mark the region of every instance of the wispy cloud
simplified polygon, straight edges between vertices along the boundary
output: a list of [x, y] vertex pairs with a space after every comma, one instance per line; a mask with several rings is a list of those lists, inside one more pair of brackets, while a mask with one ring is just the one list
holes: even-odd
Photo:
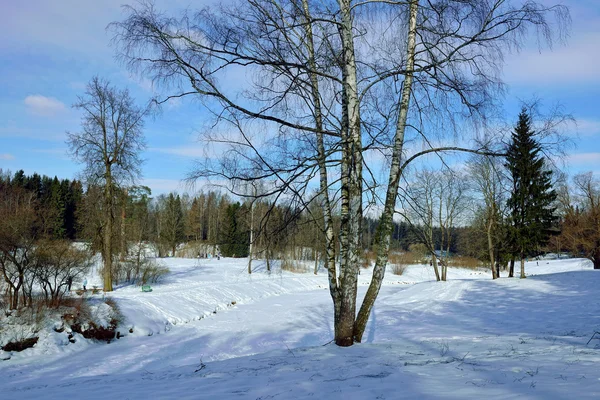
[[11, 154], [7, 153], [4, 153], [0, 154], [0, 160], [8, 161], [10, 160], [14, 160], [15, 158], [16, 157]]
[[67, 148], [49, 148], [43, 149], [39, 148], [37, 149], [32, 149], [31, 152], [42, 154], [45, 154], [53, 157], [56, 158], [64, 160], [70, 160], [71, 158], [69, 157], [68, 150]]
[[576, 122], [576, 128], [578, 133], [582, 136], [594, 136], [600, 134], [600, 120], [584, 119], [578, 119]]
[[579, 166], [585, 166], [590, 165], [588, 166], [597, 165], [600, 161], [600, 152], [589, 152], [587, 153], [581, 153], [571, 154], [569, 157], [569, 162], [574, 165]]
[[597, 66], [600, 62], [600, 52], [598, 52], [598, 44], [600, 40], [600, 31], [590, 33], [580, 33], [573, 36], [567, 46], [555, 47], [553, 51], [547, 49], [540, 52], [537, 48], [528, 49], [508, 57], [505, 72], [506, 81], [510, 84], [525, 84], [530, 85], [549, 84], [560, 86], [569, 84], [594, 83], [600, 82], [600, 70]]
[[55, 98], [43, 96], [43, 95], [36, 94], [34, 95], [29, 95], [24, 99], [24, 103], [27, 107], [29, 112], [35, 115], [52, 117], [67, 110], [65, 104]]
[[148, 151], [169, 154], [185, 157], [195, 158], [202, 157], [206, 156], [206, 147], [198, 146], [182, 146], [178, 147], [159, 147], [149, 148]]

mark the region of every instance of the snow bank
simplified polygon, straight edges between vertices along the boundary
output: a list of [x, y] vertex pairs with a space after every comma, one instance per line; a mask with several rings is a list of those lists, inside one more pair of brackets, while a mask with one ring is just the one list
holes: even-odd
[[[129, 398], [309, 398], [313, 399], [418, 398], [594, 398], [600, 396], [600, 340], [588, 341], [595, 330], [600, 330], [600, 299], [597, 295], [600, 275], [584, 260], [531, 261], [526, 266], [530, 278], [491, 280], [487, 271], [449, 269], [449, 282], [434, 282], [428, 267], [410, 266], [402, 277], [388, 274], [366, 329], [364, 343], [345, 350], [327, 344], [333, 336], [331, 301], [325, 275], [266, 273], [258, 262], [256, 274], [247, 276], [244, 260], [198, 260], [170, 259], [171, 276], [149, 294], [132, 287], [118, 288], [113, 295], [138, 333], [109, 344], [64, 345], [61, 351], [42, 354], [34, 347], [28, 356], [0, 363], [0, 392], [11, 398], [61, 398], [84, 393], [86, 398], [124, 397]], [[370, 274], [362, 272], [359, 294], [364, 295]]]

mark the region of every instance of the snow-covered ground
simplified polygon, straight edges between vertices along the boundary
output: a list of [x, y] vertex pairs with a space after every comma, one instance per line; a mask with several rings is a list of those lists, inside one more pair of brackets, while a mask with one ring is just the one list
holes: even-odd
[[[268, 274], [261, 262], [255, 262], [255, 273], [248, 277], [245, 260], [214, 260], [164, 259], [171, 271], [162, 284], [154, 285], [151, 293], [141, 293], [137, 287], [120, 287], [110, 296], [118, 302], [127, 320], [124, 331], [133, 326], [133, 333], [106, 345], [81, 339], [72, 345], [56, 332], [40, 340], [35, 347], [13, 355], [9, 361], [0, 361], [0, 399], [67, 398], [71, 396], [94, 398], [294, 399], [299, 398], [323, 399], [470, 398], [516, 398], [563, 399], [600, 397], [600, 340], [587, 341], [600, 327], [600, 273], [584, 260], [557, 260], [526, 263], [527, 280], [503, 278], [492, 282], [489, 272], [449, 269], [449, 282], [435, 282], [432, 270], [425, 266], [410, 266], [401, 277], [388, 273], [362, 342], [350, 348], [339, 348], [332, 344], [332, 307], [325, 274], [296, 274], [278, 271]], [[364, 294], [369, 280], [369, 270], [360, 275], [360, 295]], [[97, 277], [89, 277], [91, 287]]]

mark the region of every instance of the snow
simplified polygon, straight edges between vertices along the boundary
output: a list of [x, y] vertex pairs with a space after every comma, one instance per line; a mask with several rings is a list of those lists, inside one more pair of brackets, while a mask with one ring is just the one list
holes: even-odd
[[[250, 277], [246, 271], [247, 260], [164, 259], [171, 272], [151, 293], [142, 293], [138, 287], [120, 287], [111, 295], [127, 318], [121, 331], [128, 335], [107, 345], [78, 337], [76, 343], [65, 342], [66, 334], [52, 331], [32, 348], [13, 355], [9, 361], [0, 361], [0, 399], [59, 399], [74, 395], [102, 399], [113, 396], [118, 398], [295, 399], [346, 399], [443, 398], [477, 399], [534, 398], [540, 399], [593, 398], [600, 396], [600, 340], [589, 338], [600, 329], [600, 272], [592, 270], [591, 263], [579, 259], [531, 261], [526, 264], [527, 279], [507, 278], [492, 281], [489, 272], [449, 268], [449, 282], [435, 282], [430, 266], [410, 266], [401, 277], [388, 273], [361, 343], [349, 348], [339, 348], [329, 342], [333, 336], [332, 307], [325, 272], [298, 274], [277, 270], [269, 274], [260, 260], [254, 263], [256, 270]], [[363, 269], [358, 293], [363, 296], [371, 274]], [[87, 281], [93, 283], [97, 276], [90, 276]]]

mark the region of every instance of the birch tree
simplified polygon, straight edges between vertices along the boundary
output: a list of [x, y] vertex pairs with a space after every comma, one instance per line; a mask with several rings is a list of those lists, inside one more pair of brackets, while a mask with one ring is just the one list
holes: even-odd
[[[149, 77], [165, 90], [158, 103], [181, 97], [194, 97], [214, 116], [213, 129], [207, 130], [202, 138], [222, 155], [219, 159], [208, 156], [200, 160], [192, 177], [235, 181], [268, 180], [270, 191], [264, 194], [277, 200], [294, 198], [305, 207], [310, 203], [315, 181], [319, 181], [317, 194], [323, 210], [322, 228], [325, 238], [325, 259], [334, 311], [335, 343], [346, 347], [361, 339], [383, 279], [390, 247], [394, 213], [400, 181], [408, 164], [425, 154], [455, 151], [484, 151], [467, 139], [451, 145], [433, 145], [432, 138], [456, 135], [456, 128], [468, 119], [483, 121], [502, 88], [500, 72], [505, 51], [518, 46], [528, 28], [535, 28], [542, 38], [553, 39], [548, 17], [562, 23], [568, 21], [567, 9], [561, 6], [548, 7], [538, 3], [501, 0], [388, 1], [370, 0], [252, 0], [227, 2], [216, 8], [184, 13], [180, 18], [167, 17], [147, 2], [126, 9], [126, 19], [111, 25], [119, 58], [134, 72]], [[379, 202], [380, 208], [377, 256], [371, 283], [357, 313], [357, 280], [362, 249], [360, 236], [364, 201]], [[333, 212], [338, 204], [341, 221], [339, 230], [333, 230]], [[374, 154], [385, 160], [376, 165], [364, 160]], [[339, 240], [340, 263], [336, 265], [335, 240]], [[236, 77], [238, 84], [232, 87], [231, 80]], [[434, 115], [441, 124], [431, 122]]]

